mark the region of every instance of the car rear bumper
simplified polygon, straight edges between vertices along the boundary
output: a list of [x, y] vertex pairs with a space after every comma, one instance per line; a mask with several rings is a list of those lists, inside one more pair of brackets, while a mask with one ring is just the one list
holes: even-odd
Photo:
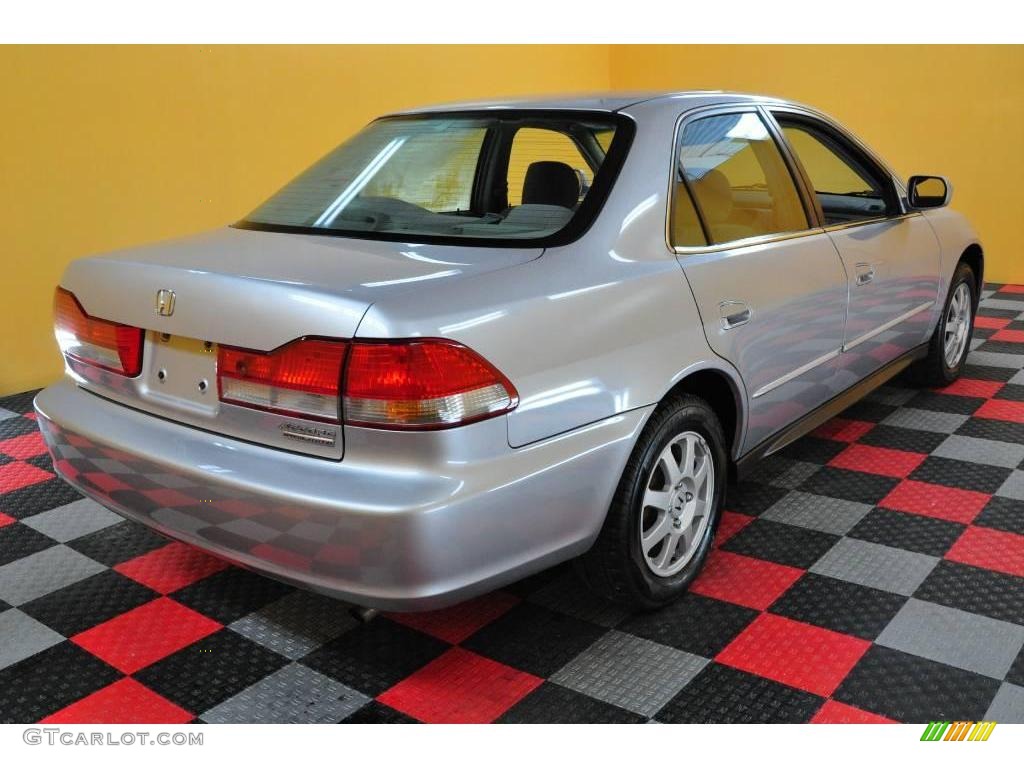
[[599, 530], [625, 462], [650, 409], [639, 409], [518, 449], [509, 448], [504, 417], [460, 428], [428, 433], [401, 433], [346, 428], [346, 454], [342, 462], [289, 453], [202, 431], [109, 402], [66, 379], [40, 392], [35, 401], [40, 427], [60, 475], [75, 488], [122, 515], [250, 569], [362, 605], [391, 610], [430, 610], [478, 594], [586, 551]]

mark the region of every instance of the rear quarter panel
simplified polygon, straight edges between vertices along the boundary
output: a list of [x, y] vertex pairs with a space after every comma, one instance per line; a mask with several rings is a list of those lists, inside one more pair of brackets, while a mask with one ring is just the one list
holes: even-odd
[[535, 261], [378, 301], [367, 311], [357, 331], [357, 338], [437, 336], [455, 339], [478, 351], [500, 369], [518, 389], [521, 403], [508, 417], [509, 444], [518, 447], [629, 410], [658, 402], [686, 373], [703, 368], [718, 368], [733, 380], [738, 393], [744, 391], [734, 370], [709, 350], [687, 281], [663, 237], [673, 123], [671, 119], [640, 121], [630, 154], [596, 222], [578, 241], [548, 250]]

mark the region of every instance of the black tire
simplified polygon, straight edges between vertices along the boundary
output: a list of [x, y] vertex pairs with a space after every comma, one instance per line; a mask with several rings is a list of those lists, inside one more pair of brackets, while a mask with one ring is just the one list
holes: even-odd
[[[592, 590], [613, 601], [634, 610], [652, 610], [664, 606], [681, 596], [700, 571], [711, 548], [721, 514], [728, 468], [725, 437], [719, 420], [706, 401], [692, 395], [685, 394], [671, 397], [659, 406], [645, 427], [627, 463], [601, 531], [593, 547], [576, 561], [578, 571]], [[677, 436], [688, 431], [696, 432], [704, 438], [714, 470], [713, 497], [707, 524], [691, 559], [679, 572], [667, 577], [657, 576], [646, 564], [640, 545], [640, 517], [646, 484], [663, 449]]]
[[[974, 319], [978, 304], [977, 285], [973, 269], [966, 263], [960, 262], [955, 272], [938, 322], [929, 343], [927, 356], [913, 365], [909, 370], [910, 378], [913, 383], [923, 387], [939, 388], [949, 385], [961, 375], [969, 353], [974, 327]], [[953, 365], [947, 365], [944, 353], [944, 343], [947, 321], [951, 302], [958, 288], [962, 283], [966, 285], [971, 304], [968, 315], [969, 321], [966, 341], [962, 353]]]

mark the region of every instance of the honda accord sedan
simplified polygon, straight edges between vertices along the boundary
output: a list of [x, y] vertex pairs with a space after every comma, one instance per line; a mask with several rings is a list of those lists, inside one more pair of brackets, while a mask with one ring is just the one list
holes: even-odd
[[593, 590], [634, 609], [654, 609], [683, 594], [708, 557], [729, 481], [902, 371], [924, 386], [940, 387], [955, 380], [964, 366], [982, 282], [983, 251], [968, 221], [948, 207], [952, 186], [940, 175], [899, 176], [842, 126], [813, 108], [771, 98], [714, 91], [433, 106], [382, 117], [328, 154], [240, 221], [207, 234], [77, 260], [66, 269], [55, 294], [55, 327], [67, 374], [36, 397], [35, 409], [57, 471], [72, 486], [123, 516], [255, 571], [375, 609], [426, 610], [459, 601], [572, 558]]

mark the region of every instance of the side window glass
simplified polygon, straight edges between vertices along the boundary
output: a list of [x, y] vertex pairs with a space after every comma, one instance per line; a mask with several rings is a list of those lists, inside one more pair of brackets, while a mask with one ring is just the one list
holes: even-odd
[[808, 223], [796, 186], [777, 146], [758, 113], [744, 112], [702, 118], [689, 123], [682, 132], [678, 154], [677, 191], [673, 207], [673, 245], [703, 245], [704, 233], [694, 226], [681, 193], [683, 184], [690, 190], [712, 243], [723, 243], [764, 235], [805, 230]]
[[828, 225], [854, 222], [886, 216], [888, 209], [884, 185], [866, 165], [858, 160], [856, 154], [827, 131], [802, 122], [788, 120], [785, 115], [777, 115], [784, 136], [806, 171]]
[[582, 200], [593, 182], [593, 172], [574, 141], [565, 133], [549, 129], [523, 127], [516, 132], [511, 146], [507, 176], [509, 207], [525, 204], [549, 204], [572, 209]]

